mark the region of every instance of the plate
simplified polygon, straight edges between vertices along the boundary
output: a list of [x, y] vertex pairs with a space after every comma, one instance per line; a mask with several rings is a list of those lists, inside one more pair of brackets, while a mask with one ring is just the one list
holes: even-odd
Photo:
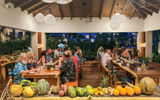
[[32, 74], [36, 72], [28, 72], [31, 74]]

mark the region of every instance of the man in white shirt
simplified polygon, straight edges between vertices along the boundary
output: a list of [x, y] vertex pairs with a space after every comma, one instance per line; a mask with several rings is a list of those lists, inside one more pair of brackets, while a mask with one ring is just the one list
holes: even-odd
[[102, 58], [102, 65], [104, 66], [108, 65], [106, 64], [112, 60], [112, 59], [111, 55], [110, 57], [111, 51], [112, 50], [108, 49]]

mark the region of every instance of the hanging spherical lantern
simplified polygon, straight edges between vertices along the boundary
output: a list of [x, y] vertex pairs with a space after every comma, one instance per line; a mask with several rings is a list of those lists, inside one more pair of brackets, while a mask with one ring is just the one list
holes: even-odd
[[43, 23], [44, 21], [44, 15], [42, 13], [38, 13], [35, 17], [36, 21], [39, 23]]
[[49, 14], [45, 16], [45, 23], [48, 24], [54, 24], [56, 22], [56, 18], [51, 14]]
[[51, 3], [56, 2], [56, 0], [41, 0], [46, 3]]
[[71, 2], [73, 0], [57, 0], [56, 2], [59, 4], [66, 4]]
[[110, 23], [110, 27], [114, 30], [118, 29], [120, 27], [120, 23], [116, 23], [112, 22]]

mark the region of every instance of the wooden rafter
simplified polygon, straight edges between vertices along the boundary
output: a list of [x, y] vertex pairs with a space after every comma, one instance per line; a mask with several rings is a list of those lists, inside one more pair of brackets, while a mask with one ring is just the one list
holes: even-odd
[[64, 16], [63, 15], [62, 7], [59, 3], [58, 5], [61, 17], [62, 20]]
[[145, 15], [140, 12], [131, 1], [132, 0], [128, 0], [128, 2], [136, 11], [142, 18], [145, 18]]
[[111, 18], [114, 6], [115, 6], [116, 0], [114, 0], [112, 6], [109, 17]]
[[99, 17], [101, 20], [103, 10], [104, 0], [101, 0], [99, 12]]
[[25, 1], [27, 0], [21, 1], [23, 0], [17, 0], [17, 2], [15, 4], [15, 8], [24, 6], [25, 5], [32, 1], [33, 0], [29, 0]]
[[139, 6], [141, 5], [137, 5], [137, 3], [133, 2], [132, 2], [138, 10], [145, 14], [145, 15], [149, 15], [147, 14], [152, 15], [152, 12], [148, 11], [149, 10], [143, 9]]
[[[26, 9], [28, 11], [37, 7], [42, 4], [44, 4], [44, 2], [41, 1], [32, 6]], [[47, 3], [45, 3], [45, 4], [46, 4]]]
[[13, 1], [11, 0], [5, 0], [5, 4], [8, 4], [6, 3]]
[[55, 3], [51, 4], [48, 4], [47, 6], [40, 8], [33, 12], [33, 16], [34, 16], [38, 13], [41, 13], [45, 11], [53, 5]]
[[82, 14], [80, 16], [81, 21], [83, 17], [83, 11], [82, 2], [83, 4], [82, 0], [79, 0], [80, 4], [79, 2], [79, 7], [80, 11], [79, 9], [80, 13], [78, 14]]
[[48, 5], [47, 3], [42, 3], [41, 5], [37, 6], [34, 8], [30, 10], [28, 10], [29, 15], [31, 13], [32, 13], [40, 8], [44, 7]]
[[[153, 10], [149, 8], [145, 7], [143, 7], [144, 9], [150, 12], [158, 12], [158, 8], [157, 10]], [[143, 5], [133, 0], [130, 2], [132, 2], [139, 6], [140, 7], [144, 6]]]
[[73, 10], [72, 5], [72, 1], [70, 4], [69, 2], [70, 13], [71, 17], [71, 21], [73, 17], [73, 12], [72, 8]]
[[125, 4], [121, 12], [121, 14], [123, 14], [125, 10], [128, 3], [127, 0], [126, 0]]
[[154, 4], [151, 3], [146, 0], [144, 1], [148, 3], [147, 4], [151, 6], [156, 9], [160, 9], [160, 7], [158, 5]]
[[90, 17], [92, 20], [92, 12], [93, 0], [90, 0]]
[[133, 7], [132, 10], [129, 16], [130, 19], [133, 15], [135, 11], [135, 9]]
[[22, 11], [26, 10], [27, 8], [31, 7], [36, 4], [42, 1], [40, 0], [32, 0], [34, 1], [30, 2], [27, 4], [23, 6], [22, 7]]

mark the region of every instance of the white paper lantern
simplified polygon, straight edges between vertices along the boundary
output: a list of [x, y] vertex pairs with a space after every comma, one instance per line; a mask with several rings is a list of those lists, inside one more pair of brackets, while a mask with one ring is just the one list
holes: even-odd
[[57, 0], [56, 2], [60, 4], [66, 4], [71, 2], [73, 0]]
[[56, 2], [56, 0], [41, 0], [46, 3], [51, 3]]
[[42, 13], [38, 13], [35, 17], [36, 21], [39, 23], [43, 23], [44, 21], [44, 15]]
[[48, 24], [54, 24], [56, 22], [56, 18], [51, 14], [49, 14], [45, 16], [45, 23]]
[[114, 30], [118, 29], [120, 27], [120, 23], [116, 23], [112, 22], [110, 23], [110, 27]]

